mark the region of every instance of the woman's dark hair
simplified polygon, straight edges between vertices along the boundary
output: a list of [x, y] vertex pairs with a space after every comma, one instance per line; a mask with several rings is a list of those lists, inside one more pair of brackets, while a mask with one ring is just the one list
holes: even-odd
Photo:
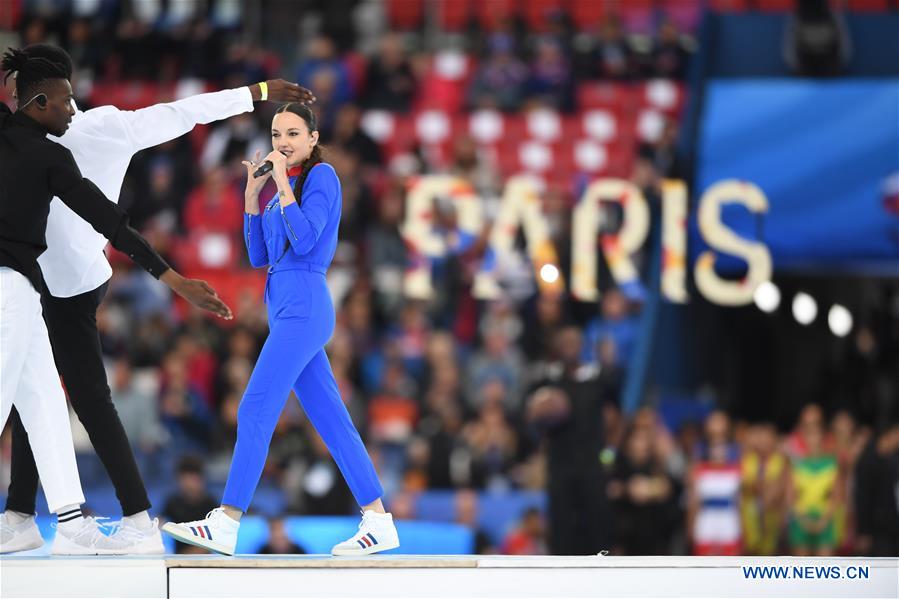
[[[296, 180], [293, 191], [297, 202], [301, 204], [301, 198], [303, 186], [312, 168], [323, 161], [323, 151], [321, 145], [316, 143], [311, 152], [310, 156], [303, 162], [300, 174]], [[302, 118], [306, 124], [310, 133], [317, 131], [317, 120], [315, 115], [310, 108], [300, 103], [293, 102], [282, 105], [276, 112], [276, 114], [290, 112]]]
[[13, 72], [17, 73], [16, 78], [16, 86], [17, 94], [20, 99], [33, 96], [44, 81], [50, 79], [69, 79], [71, 72], [65, 65], [41, 55], [31, 55], [27, 50], [9, 48], [0, 62], [0, 67], [7, 72], [4, 78], [4, 85]]

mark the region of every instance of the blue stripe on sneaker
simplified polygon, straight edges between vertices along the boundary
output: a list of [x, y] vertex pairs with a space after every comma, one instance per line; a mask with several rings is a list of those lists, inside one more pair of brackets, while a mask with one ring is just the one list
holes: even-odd
[[367, 536], [372, 542], [373, 544], [377, 544], [378, 543], [374, 536], [370, 533], [368, 533]]
[[199, 536], [198, 533], [194, 527], [190, 527], [191, 532], [196, 536]]
[[208, 527], [204, 525], [204, 527], [206, 534], [207, 537], [210, 541], [213, 540], [211, 533]]
[[366, 549], [367, 547], [365, 543], [364, 543], [361, 539], [356, 542], [363, 548], [361, 549]]

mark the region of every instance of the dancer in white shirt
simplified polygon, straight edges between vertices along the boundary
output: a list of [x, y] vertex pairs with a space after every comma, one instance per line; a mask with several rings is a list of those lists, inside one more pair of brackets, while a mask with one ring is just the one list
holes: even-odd
[[[127, 438], [111, 399], [102, 359], [95, 313], [105, 293], [112, 271], [103, 251], [107, 240], [55, 197], [51, 204], [46, 232], [47, 250], [38, 258], [45, 282], [42, 297], [43, 310], [52, 343], [55, 360], [74, 407], [114, 485], [124, 515], [120, 529], [133, 542], [128, 553], [163, 553], [162, 541], [156, 521], [149, 518], [150, 503]], [[76, 114], [66, 135], [52, 140], [70, 149], [84, 177], [90, 179], [110, 199], [117, 203], [125, 174], [133, 156], [141, 150], [172, 140], [190, 131], [196, 124], [205, 124], [253, 110], [253, 101], [314, 102], [309, 90], [282, 80], [272, 80], [247, 87], [204, 94], [135, 111], [123, 111], [108, 105]], [[11, 480], [5, 512], [0, 517], [0, 554], [37, 548], [43, 543], [34, 520], [38, 476], [26, 433], [14, 411]], [[73, 61], [63, 49], [44, 44], [36, 44], [23, 49], [29, 56], [42, 58], [60, 65], [71, 75]]]

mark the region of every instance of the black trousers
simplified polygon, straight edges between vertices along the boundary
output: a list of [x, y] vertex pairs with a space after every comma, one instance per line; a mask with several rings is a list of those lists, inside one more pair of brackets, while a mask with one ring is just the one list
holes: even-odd
[[[57, 370], [61, 375], [74, 411], [85, 428], [96, 452], [112, 481], [124, 515], [129, 516], [150, 508], [150, 503], [127, 437], [111, 398], [103, 363], [96, 317], [96, 312], [108, 288], [108, 283], [95, 290], [69, 298], [52, 297], [45, 286], [42, 292], [42, 305], [44, 318], [48, 329]], [[9, 418], [13, 426], [11, 473], [6, 509], [24, 513], [35, 513], [38, 475], [26, 432], [14, 407]]]
[[548, 483], [549, 548], [551, 555], [596, 555], [599, 551], [610, 549], [612, 540], [610, 507], [605, 496], [605, 478], [603, 472], [596, 468], [585, 467], [579, 468], [562, 468], [551, 465]]

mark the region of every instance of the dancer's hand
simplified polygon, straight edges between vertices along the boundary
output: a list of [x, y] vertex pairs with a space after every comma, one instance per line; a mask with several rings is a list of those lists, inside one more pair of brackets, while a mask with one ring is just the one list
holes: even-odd
[[208, 285], [205, 281], [185, 278], [172, 269], [168, 269], [159, 279], [165, 283], [176, 293], [195, 306], [213, 313], [222, 318], [230, 321], [233, 317], [231, 310], [218, 296], [214, 289]]
[[257, 178], [253, 176], [254, 172], [260, 167], [263, 161], [260, 158], [260, 152], [256, 151], [253, 161], [241, 161], [247, 170], [247, 183], [245, 193], [246, 212], [250, 214], [259, 214], [258, 196], [264, 186], [271, 176], [273, 171], [271, 171]]
[[[298, 102], [309, 106], [317, 100], [311, 91], [297, 84], [281, 79], [275, 79], [266, 81], [268, 92], [267, 100], [274, 102]], [[251, 93], [254, 101], [261, 101], [261, 89], [258, 83], [250, 86]]]

